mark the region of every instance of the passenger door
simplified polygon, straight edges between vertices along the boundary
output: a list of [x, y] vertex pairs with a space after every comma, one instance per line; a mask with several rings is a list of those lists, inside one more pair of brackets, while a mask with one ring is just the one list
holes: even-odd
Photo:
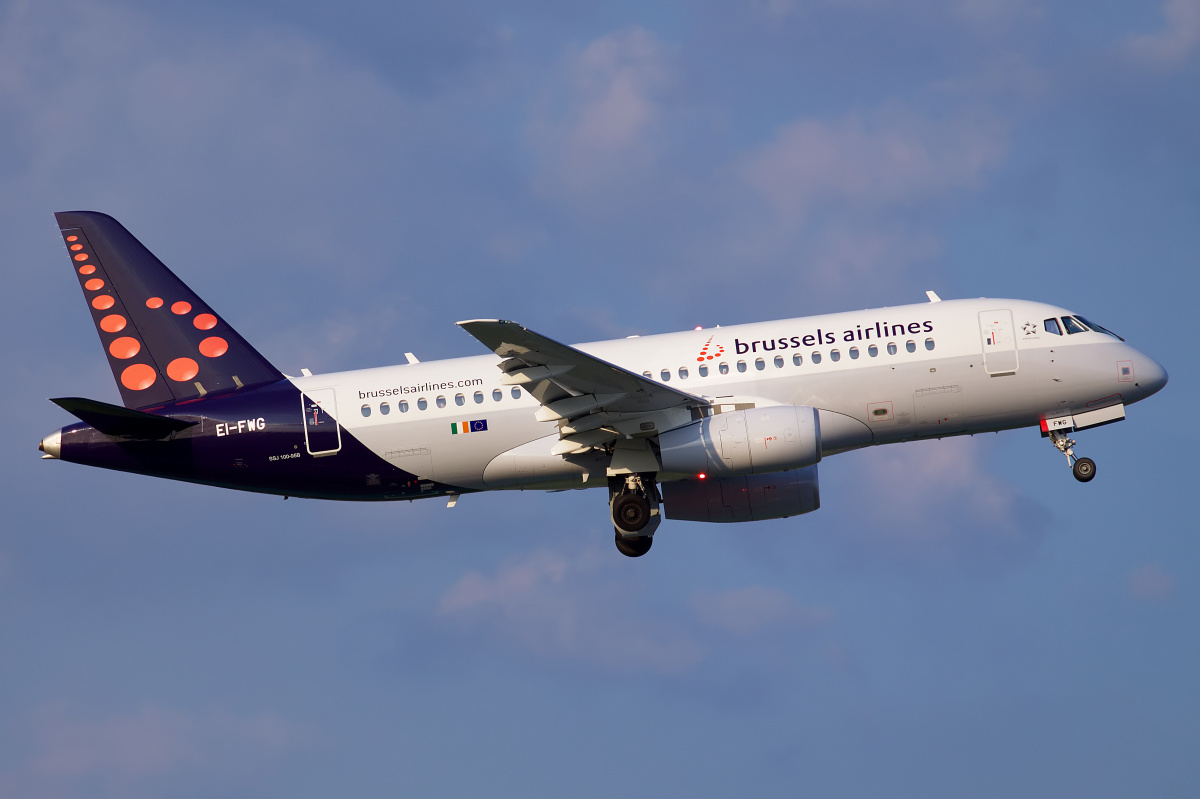
[[1012, 314], [1007, 308], [980, 312], [979, 321], [984, 360], [985, 371], [990, 375], [997, 376], [1017, 373], [1018, 359]]

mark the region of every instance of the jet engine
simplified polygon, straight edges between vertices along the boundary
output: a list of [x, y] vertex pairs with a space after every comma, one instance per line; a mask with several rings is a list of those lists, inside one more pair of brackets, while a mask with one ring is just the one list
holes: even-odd
[[662, 483], [660, 487], [666, 516], [671, 519], [704, 522], [737, 522], [784, 518], [817, 510], [820, 506], [817, 465], [789, 471], [754, 475], [695, 478]]
[[664, 432], [659, 436], [661, 465], [664, 472], [712, 476], [763, 474], [811, 466], [821, 460], [820, 424], [817, 410], [807, 406], [771, 406], [709, 416], [684, 427]]

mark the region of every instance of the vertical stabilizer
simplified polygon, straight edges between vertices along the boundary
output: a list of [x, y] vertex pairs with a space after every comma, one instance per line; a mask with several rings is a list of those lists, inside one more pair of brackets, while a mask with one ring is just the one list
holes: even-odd
[[276, 381], [284, 378], [278, 371], [116, 220], [97, 211], [57, 212], [55, 216], [126, 408], [143, 408]]

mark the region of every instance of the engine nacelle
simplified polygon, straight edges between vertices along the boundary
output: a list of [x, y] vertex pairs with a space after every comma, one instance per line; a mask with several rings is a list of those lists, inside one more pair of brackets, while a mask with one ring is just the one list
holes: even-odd
[[661, 464], [664, 472], [718, 476], [769, 473], [815, 465], [821, 458], [820, 424], [817, 410], [807, 406], [771, 406], [715, 415], [659, 435]]
[[770, 474], [699, 478], [668, 482], [660, 485], [665, 515], [671, 519], [704, 522], [744, 522], [789, 517], [817, 510], [820, 506], [817, 466], [813, 465], [805, 468]]

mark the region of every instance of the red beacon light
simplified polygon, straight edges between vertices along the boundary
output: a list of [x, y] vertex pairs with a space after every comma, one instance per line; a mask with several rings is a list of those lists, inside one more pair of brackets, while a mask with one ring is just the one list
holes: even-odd
[[707, 475], [705, 473], [701, 473], [697, 475], [698, 479], [702, 480], [706, 479]]

